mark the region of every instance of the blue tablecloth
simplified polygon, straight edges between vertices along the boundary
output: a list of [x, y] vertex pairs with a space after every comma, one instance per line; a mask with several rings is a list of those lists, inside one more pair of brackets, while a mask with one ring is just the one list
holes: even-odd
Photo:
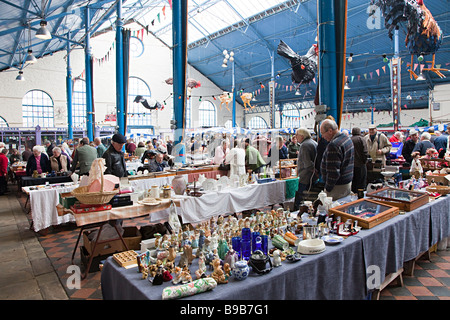
[[[313, 299], [358, 300], [366, 298], [371, 288], [367, 288], [367, 278], [374, 274], [370, 266], [378, 266], [381, 275], [380, 284], [384, 279], [384, 275], [399, 270], [405, 262], [412, 260], [435, 243], [450, 235], [449, 216], [450, 197], [446, 196], [429, 203], [415, 210], [395, 217], [371, 229], [363, 229], [356, 235], [348, 238], [340, 244], [333, 246], [327, 246], [325, 252], [315, 255], [303, 256], [302, 260], [296, 263], [284, 262], [281, 267], [275, 268], [265, 276], [252, 273], [245, 281], [230, 280], [228, 284], [222, 284], [211, 291], [182, 299], [215, 300], [268, 300]], [[163, 287], [172, 285], [170, 281], [160, 286], [154, 286], [146, 280], [142, 280], [137, 268], [125, 269], [119, 266], [109, 257], [105, 262], [101, 277], [103, 299], [145, 299], [160, 300]], [[197, 268], [197, 262], [195, 259], [190, 269], [192, 275]]]

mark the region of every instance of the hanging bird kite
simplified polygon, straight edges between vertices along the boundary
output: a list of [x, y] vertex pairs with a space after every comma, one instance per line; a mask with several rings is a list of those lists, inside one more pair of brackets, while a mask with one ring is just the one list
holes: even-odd
[[240, 97], [244, 103], [244, 107], [246, 111], [248, 110], [247, 106], [251, 107], [249, 108], [253, 108], [255, 107], [251, 106], [250, 102], [253, 97], [253, 94], [251, 93], [242, 93]]
[[233, 94], [228, 92], [224, 92], [219, 96], [219, 100], [221, 101], [220, 105], [220, 109], [224, 103], [226, 107], [229, 112], [230, 110], [228, 106], [228, 105], [232, 100]]
[[408, 49], [411, 55], [411, 63], [408, 64], [410, 77], [415, 79], [418, 77], [413, 70], [413, 65], [414, 55], [418, 57], [420, 62], [426, 54], [432, 54], [432, 61], [426, 61], [431, 63], [431, 67], [421, 69], [434, 72], [441, 78], [446, 77], [440, 72], [449, 70], [435, 67], [435, 55], [442, 43], [443, 35], [441, 30], [431, 13], [425, 5], [423, 0], [372, 0], [372, 3], [380, 7], [382, 13], [385, 18], [385, 26], [388, 30], [388, 34], [391, 40], [393, 37], [393, 30], [402, 25], [406, 27], [406, 34], [405, 45]]
[[318, 49], [317, 44], [313, 44], [305, 56], [300, 56], [295, 52], [284, 42], [281, 39], [277, 49], [277, 53], [281, 56], [289, 59], [292, 68], [292, 72], [291, 77], [293, 82], [297, 84], [297, 88], [302, 84], [307, 84], [311, 82], [314, 78], [317, 70], [317, 65]]
[[162, 110], [163, 108], [160, 103], [153, 98], [149, 98], [149, 101], [143, 97], [143, 96], [140, 95], [136, 96], [133, 102], [137, 103], [141, 103], [145, 108], [151, 110], [158, 109]]

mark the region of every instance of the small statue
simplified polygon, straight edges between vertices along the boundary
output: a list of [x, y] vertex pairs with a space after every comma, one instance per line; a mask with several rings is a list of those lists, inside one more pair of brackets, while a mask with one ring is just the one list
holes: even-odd
[[228, 283], [228, 281], [225, 277], [225, 275], [221, 265], [220, 259], [214, 259], [212, 263], [212, 265], [214, 269], [213, 273], [209, 276], [212, 278], [218, 283], [216, 284], [224, 284]]
[[274, 267], [278, 267], [281, 266], [281, 260], [280, 253], [281, 255], [280, 249], [279, 251], [278, 249], [273, 252], [273, 265]]
[[228, 281], [228, 280], [231, 276], [232, 274], [232, 270], [229, 264], [228, 263], [224, 263], [224, 267], [223, 268], [225, 275], [225, 280]]
[[181, 276], [182, 270], [179, 266], [175, 267], [174, 271], [175, 275], [173, 278], [172, 283], [176, 285], [177, 284], [181, 282]]
[[191, 265], [193, 260], [195, 257], [192, 253], [192, 247], [189, 245], [185, 245], [183, 248], [183, 252], [180, 260], [178, 266]]
[[170, 246], [168, 250], [168, 253], [167, 260], [172, 262], [175, 261], [176, 256], [177, 254], [174, 246]]
[[197, 279], [203, 278], [206, 277], [206, 273], [205, 275], [206, 269], [205, 258], [203, 253], [200, 253], [198, 264], [198, 269], [195, 273]]
[[189, 283], [193, 281], [189, 271], [187, 270], [183, 270], [181, 273], [181, 283], [184, 284]]

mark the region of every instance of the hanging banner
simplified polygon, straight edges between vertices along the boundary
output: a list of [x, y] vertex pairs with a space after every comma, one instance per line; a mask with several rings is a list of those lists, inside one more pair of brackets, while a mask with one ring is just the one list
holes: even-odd
[[275, 99], [275, 83], [274, 81], [270, 81], [269, 84], [269, 97], [270, 123], [271, 128], [275, 128], [274, 117]]
[[393, 127], [394, 131], [399, 131], [400, 111], [399, 107], [401, 102], [401, 58], [392, 58], [390, 63], [391, 69], [391, 96], [392, 100], [393, 122]]

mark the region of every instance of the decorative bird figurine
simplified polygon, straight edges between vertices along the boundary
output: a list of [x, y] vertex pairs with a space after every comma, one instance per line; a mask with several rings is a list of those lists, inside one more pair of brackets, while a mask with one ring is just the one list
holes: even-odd
[[150, 101], [147, 101], [143, 96], [139, 95], [135, 97], [134, 102], [136, 103], [140, 103], [147, 109], [152, 110], [156, 109], [160, 109], [162, 110], [163, 108], [160, 103], [153, 98], [149, 98]]
[[311, 82], [314, 78], [317, 70], [317, 63], [318, 49], [317, 44], [313, 44], [305, 56], [300, 56], [295, 52], [284, 42], [281, 39], [277, 49], [277, 53], [281, 56], [289, 59], [291, 65], [292, 71], [291, 78], [294, 83], [298, 84], [297, 87], [303, 84], [307, 84]]
[[220, 105], [220, 109], [224, 103], [226, 107], [229, 112], [230, 110], [228, 106], [228, 105], [232, 100], [233, 94], [228, 92], [224, 92], [219, 96], [219, 100], [221, 101]]
[[244, 103], [244, 107], [246, 111], [248, 110], [247, 106], [251, 107], [249, 108], [253, 108], [255, 107], [251, 106], [250, 102], [253, 97], [253, 94], [251, 93], [242, 93], [240, 97]]
[[406, 34], [405, 45], [408, 49], [411, 55], [411, 62], [407, 64], [411, 79], [417, 79], [417, 75], [413, 69], [414, 56], [417, 56], [419, 61], [423, 60], [424, 55], [432, 54], [432, 61], [425, 61], [432, 64], [430, 68], [423, 68], [422, 70], [435, 72], [441, 78], [445, 77], [441, 71], [449, 71], [446, 69], [435, 67], [435, 55], [442, 43], [443, 33], [429, 10], [425, 5], [423, 0], [372, 0], [372, 4], [379, 6], [385, 19], [385, 26], [388, 30], [388, 34], [391, 40], [393, 36], [393, 30], [403, 25], [406, 29]]

